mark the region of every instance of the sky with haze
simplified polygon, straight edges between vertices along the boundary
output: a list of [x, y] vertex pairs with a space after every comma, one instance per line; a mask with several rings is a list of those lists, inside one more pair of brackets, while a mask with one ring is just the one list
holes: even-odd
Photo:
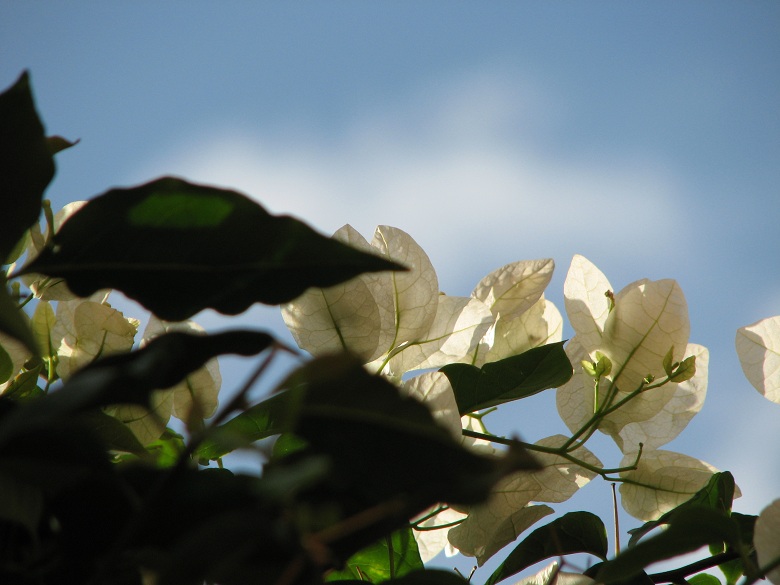
[[[327, 2], [24, 2], [0, 0], [0, 87], [9, 87], [24, 69], [30, 70], [38, 109], [48, 132], [82, 142], [57, 156], [58, 173], [47, 194], [56, 210], [69, 201], [92, 198], [112, 187], [136, 185], [167, 174], [240, 190], [276, 213], [292, 213], [329, 234], [348, 222], [369, 238], [377, 224], [395, 225], [412, 235], [430, 255], [444, 293], [467, 296], [483, 275], [511, 261], [552, 257], [557, 270], [546, 295], [563, 311], [562, 284], [573, 254], [583, 254], [604, 272], [616, 289], [642, 277], [678, 279], [688, 299], [692, 341], [710, 349], [709, 392], [704, 408], [669, 447], [733, 472], [744, 493], [735, 509], [754, 514], [780, 494], [780, 406], [763, 399], [744, 378], [733, 346], [737, 328], [780, 313], [780, 6], [771, 1], [509, 2], [338, 0]], [[532, 440], [566, 430], [555, 411], [553, 390], [507, 409], [490, 429]], [[276, 309], [258, 308], [230, 321], [207, 312], [195, 320], [208, 327], [223, 328], [232, 322], [268, 328], [290, 340]], [[563, 509], [591, 509], [609, 520], [609, 485], [597, 479]], [[227, 360], [226, 385], [239, 383], [244, 362]], [[593, 448], [605, 462], [619, 453], [605, 440]]]

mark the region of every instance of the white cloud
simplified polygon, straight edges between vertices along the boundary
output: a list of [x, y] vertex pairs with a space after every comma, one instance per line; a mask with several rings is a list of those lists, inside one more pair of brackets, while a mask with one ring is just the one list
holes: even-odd
[[632, 256], [636, 259], [673, 255], [685, 245], [683, 221], [672, 211], [681, 193], [675, 176], [652, 161], [617, 152], [610, 158], [585, 155], [563, 159], [534, 150], [532, 137], [557, 126], [561, 100], [550, 96], [533, 84], [501, 72], [467, 74], [421, 87], [402, 102], [356, 112], [353, 121], [336, 137], [306, 135], [291, 127], [286, 139], [257, 135], [235, 128], [195, 129], [192, 136], [154, 155], [140, 177], [175, 173], [193, 180], [237, 189], [252, 196], [274, 212], [296, 215], [329, 234], [348, 222], [368, 236], [379, 223], [399, 226], [418, 240], [443, 274], [471, 265], [484, 272], [507, 260], [506, 247], [516, 249], [511, 260], [550, 255], [565, 264], [576, 251], [601, 257]]

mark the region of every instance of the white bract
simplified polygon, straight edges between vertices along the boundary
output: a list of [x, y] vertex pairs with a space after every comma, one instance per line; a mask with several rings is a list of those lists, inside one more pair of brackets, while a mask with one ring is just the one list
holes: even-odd
[[766, 574], [766, 578], [775, 585], [780, 585], [780, 565], [775, 564], [780, 560], [780, 499], [776, 499], [761, 512], [756, 521], [754, 531], [754, 545], [756, 550], [759, 567], [764, 568], [774, 564], [774, 568]]
[[746, 377], [755, 388], [770, 401], [780, 404], [780, 315], [761, 320], [751, 325], [738, 329], [736, 336], [736, 348], [742, 368]]
[[[625, 471], [620, 474], [624, 482], [620, 487], [622, 505], [629, 514], [643, 521], [653, 520], [686, 501], [707, 484], [713, 473], [718, 472], [716, 468], [696, 458], [669, 451], [655, 450], [643, 453], [635, 470]], [[621, 462], [621, 466], [630, 466], [637, 458], [637, 453], [627, 453]], [[739, 497], [740, 493], [738, 487], [735, 491], [735, 497]]]
[[132, 348], [139, 321], [132, 318], [125, 318], [122, 313], [106, 303], [81, 299], [70, 301], [60, 301], [57, 306], [56, 321], [50, 332], [52, 345], [57, 348], [58, 359], [57, 374], [61, 379], [66, 380], [77, 370], [87, 365], [99, 357], [122, 352], [128, 352]]
[[557, 560], [546, 567], [536, 574], [517, 581], [514, 585], [586, 585], [595, 584], [594, 580], [584, 575], [567, 572], [560, 570]]
[[[28, 274], [21, 277], [22, 282], [30, 289], [37, 298], [51, 301], [72, 300], [79, 298], [68, 289], [63, 280], [34, 274]], [[34, 223], [29, 230], [30, 239], [27, 249], [26, 264], [31, 261], [41, 253], [52, 234], [44, 234], [41, 230], [39, 223]], [[85, 201], [76, 201], [66, 205], [53, 216], [53, 229], [55, 233], [59, 230], [63, 223], [88, 202]]]
[[[581, 487], [590, 481], [597, 474], [558, 455], [537, 452], [536, 458], [544, 468], [534, 472], [518, 472], [499, 482], [487, 502], [469, 508], [467, 517], [464, 522], [449, 531], [450, 542], [465, 555], [476, 557], [480, 565], [507, 544], [515, 540], [519, 534], [543, 517], [554, 511], [547, 506], [530, 505], [534, 502], [560, 503], [569, 499]], [[583, 446], [571, 453], [577, 459], [593, 466], [601, 466], [600, 461]], [[539, 441], [535, 444], [544, 448], [559, 448], [567, 438], [556, 434]]]

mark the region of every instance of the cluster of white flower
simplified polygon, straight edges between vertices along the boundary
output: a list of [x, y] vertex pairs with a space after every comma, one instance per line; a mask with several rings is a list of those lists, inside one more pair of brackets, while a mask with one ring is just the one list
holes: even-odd
[[[475, 556], [480, 564], [552, 510], [546, 503], [564, 502], [591, 479], [617, 470], [623, 508], [640, 520], [653, 520], [684, 502], [705, 485], [716, 468], [694, 457], [659, 449], [679, 434], [702, 406], [707, 390], [708, 349], [689, 342], [690, 327], [684, 294], [675, 280], [637, 280], [616, 293], [606, 277], [583, 256], [574, 256], [564, 284], [565, 310], [575, 333], [565, 350], [576, 371], [571, 379], [557, 390], [558, 412], [573, 435], [545, 437], [531, 446], [544, 469], [519, 473], [500, 482], [489, 501], [467, 509], [435, 508], [419, 520], [415, 532], [423, 561], [444, 550]], [[464, 429], [486, 433], [479, 416], [460, 416], [448, 377], [432, 369], [458, 362], [481, 366], [562, 339], [562, 315], [543, 295], [555, 267], [551, 259], [515, 262], [485, 276], [468, 298], [440, 294], [436, 274], [427, 255], [409, 235], [397, 228], [378, 226], [370, 244], [350, 226], [344, 226], [333, 237], [357, 247], [383, 255], [408, 267], [408, 272], [364, 275], [329, 289], [312, 289], [282, 308], [284, 320], [300, 347], [315, 355], [346, 349], [361, 357], [370, 370], [384, 375], [427, 404], [436, 418], [458, 438]], [[747, 377], [768, 398], [780, 402], [780, 317], [740, 330], [736, 345]], [[625, 455], [618, 468], [609, 470], [583, 445], [596, 429], [610, 436]], [[591, 582], [586, 577], [571, 577], [551, 566], [527, 583], [547, 582], [554, 572], [558, 583]], [[489, 440], [463, 437], [464, 444], [487, 451], [494, 450]]]
[[[127, 317], [108, 303], [110, 291], [100, 291], [88, 298], [76, 297], [63, 281], [36, 275], [25, 275], [20, 278], [30, 290], [37, 303], [30, 318], [30, 326], [44, 360], [39, 374], [46, 379], [46, 388], [58, 379], [66, 381], [77, 371], [101, 356], [131, 351], [140, 325], [139, 319]], [[126, 424], [143, 446], [160, 438], [172, 416], [183, 421], [192, 428], [196, 428], [216, 411], [221, 381], [218, 362], [212, 359], [205, 367], [193, 373], [175, 387], [153, 393], [151, 410], [135, 405], [121, 405], [108, 408], [106, 412]], [[5, 357], [10, 366], [4, 369], [7, 374], [0, 382], [0, 394], [11, 389], [14, 380], [32, 356], [29, 350], [16, 340], [0, 332], [0, 363]], [[151, 315], [140, 339], [141, 347], [158, 335], [171, 330], [202, 332], [202, 328], [191, 321], [178, 323], [165, 322]], [[31, 261], [47, 244], [47, 237], [36, 223], [29, 231], [26, 259]], [[55, 233], [65, 220], [83, 206], [86, 202], [74, 202], [66, 206], [53, 217], [51, 223]], [[17, 266], [10, 265], [8, 272], [13, 272]]]

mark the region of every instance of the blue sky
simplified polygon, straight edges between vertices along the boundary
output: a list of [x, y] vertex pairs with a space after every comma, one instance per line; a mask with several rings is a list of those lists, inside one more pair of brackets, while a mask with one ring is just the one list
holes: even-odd
[[[765, 400], [744, 380], [734, 350], [735, 329], [780, 312], [780, 5], [774, 2], [512, 2], [408, 1], [104, 3], [19, 2], [0, 0], [0, 85], [7, 88], [24, 69], [30, 69], [39, 109], [49, 131], [82, 142], [58, 156], [58, 174], [49, 192], [55, 207], [99, 194], [112, 186], [137, 184], [167, 173], [237, 189], [255, 197], [275, 212], [291, 212], [329, 233], [348, 222], [368, 236], [377, 224], [394, 225], [410, 233], [430, 255], [445, 293], [464, 295], [490, 270], [514, 260], [553, 257], [558, 265], [548, 295], [562, 310], [562, 282], [573, 254], [582, 253], [602, 269], [617, 289], [639, 278], [676, 278], [687, 295], [694, 341], [711, 351], [709, 393], [703, 410], [669, 447], [733, 471], [745, 494], [737, 508], [752, 514], [780, 494], [780, 407]], [[510, 411], [495, 426], [532, 440], [562, 430], [550, 392]], [[602, 482], [578, 495], [573, 507], [594, 507], [607, 518], [607, 486]], [[235, 321], [285, 331], [276, 311], [257, 308]], [[228, 324], [205, 314], [205, 325]]]

